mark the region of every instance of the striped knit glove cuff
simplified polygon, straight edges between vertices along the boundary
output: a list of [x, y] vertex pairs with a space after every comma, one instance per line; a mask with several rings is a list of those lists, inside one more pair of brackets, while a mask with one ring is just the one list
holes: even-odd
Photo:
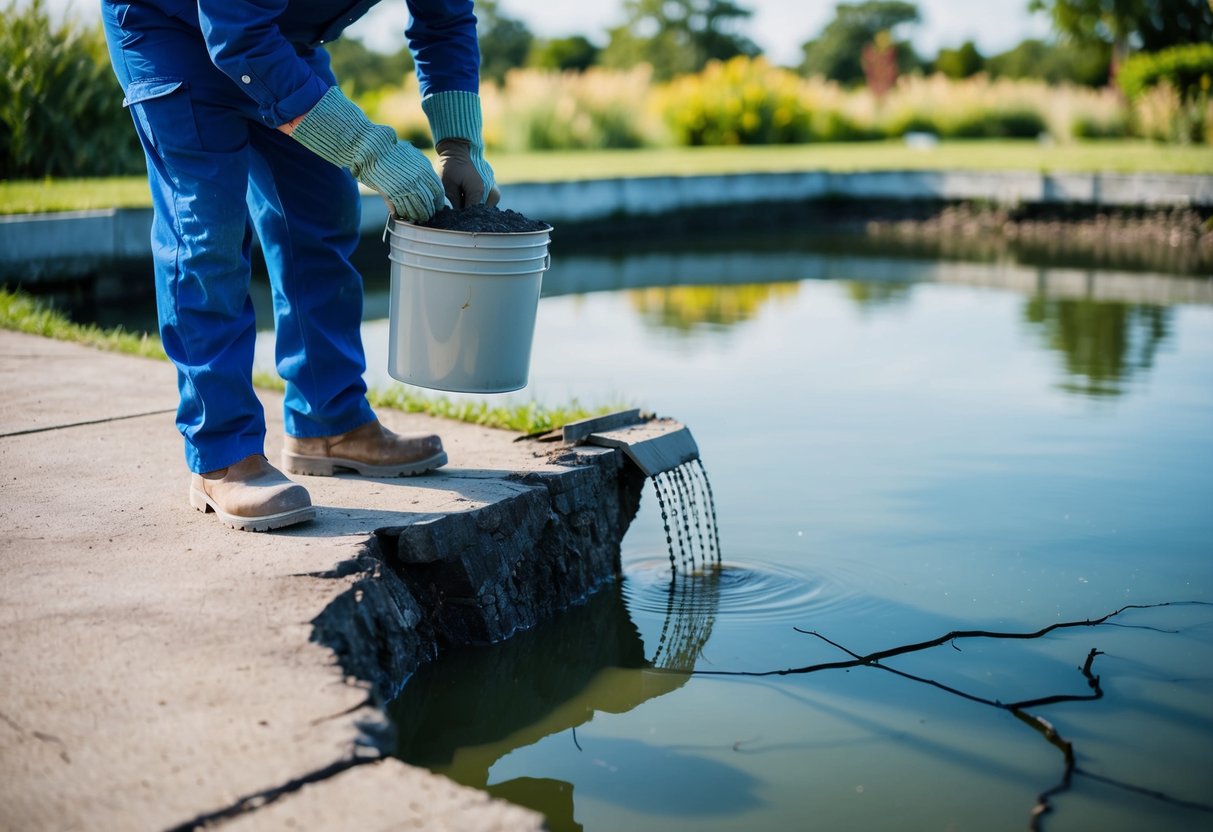
[[428, 220], [443, 205], [443, 187], [427, 157], [407, 142], [400, 142], [392, 128], [372, 123], [359, 108], [335, 86], [330, 88], [294, 129], [291, 135], [307, 148], [333, 164], [348, 168], [356, 179], [381, 194], [387, 200], [394, 214], [416, 221]]
[[475, 93], [460, 91], [434, 93], [422, 100], [422, 108], [427, 117], [438, 153], [443, 185], [448, 199], [455, 208], [477, 203], [495, 204], [498, 196], [493, 171], [484, 158], [480, 97]]

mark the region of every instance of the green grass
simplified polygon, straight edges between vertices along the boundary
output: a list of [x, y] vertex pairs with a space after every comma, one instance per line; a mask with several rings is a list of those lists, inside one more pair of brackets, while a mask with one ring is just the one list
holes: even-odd
[[933, 150], [915, 150], [900, 142], [858, 142], [780, 146], [675, 148], [638, 150], [527, 153], [489, 157], [502, 182], [559, 180], [632, 176], [689, 175], [822, 170], [837, 172], [914, 169], [1011, 170], [1062, 172], [1143, 172], [1213, 174], [1213, 150], [1207, 146], [1162, 145], [1137, 141], [1117, 141], [1046, 145], [1035, 141], [986, 141], [943, 141]]
[[[1162, 145], [1148, 142], [1115, 140], [1051, 145], [1030, 141], [945, 141], [932, 150], [915, 150], [900, 142], [840, 143], [787, 146], [686, 148], [599, 151], [571, 151], [489, 155], [500, 183], [642, 176], [727, 174], [732, 173], [824, 170], [837, 172], [910, 169], [1015, 170], [1059, 172], [1147, 172], [1213, 175], [1213, 150], [1206, 146]], [[0, 182], [0, 214], [40, 212], [149, 205], [147, 186], [143, 177]]]
[[0, 214], [40, 213], [44, 212], [150, 206], [150, 197], [146, 176], [104, 178], [41, 180], [0, 180]]
[[[413, 392], [401, 386], [370, 391], [367, 398], [374, 407], [429, 414], [434, 416], [527, 434], [554, 429], [566, 423], [608, 412], [621, 406], [582, 407], [577, 401], [562, 406], [548, 406], [533, 401], [520, 404], [494, 404], [483, 400], [459, 402], [443, 397], [431, 397]], [[44, 305], [24, 292], [0, 288], [0, 328], [87, 345], [104, 350], [164, 360], [168, 360], [156, 335], [131, 333], [120, 328], [108, 329], [74, 323], [61, 313]], [[257, 371], [253, 383], [260, 388], [281, 391], [285, 387], [279, 376]]]
[[167, 359], [157, 336], [127, 332], [120, 327], [110, 329], [102, 329], [94, 325], [80, 325], [69, 320], [61, 313], [45, 306], [25, 293], [0, 287], [0, 328], [88, 345], [99, 349], [152, 358]]

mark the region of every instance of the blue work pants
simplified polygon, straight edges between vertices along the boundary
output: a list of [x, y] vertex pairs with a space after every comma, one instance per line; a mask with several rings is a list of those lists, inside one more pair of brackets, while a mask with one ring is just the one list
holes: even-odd
[[[254, 313], [249, 293], [251, 244], [255, 230], [268, 266], [274, 305], [277, 370], [286, 383], [285, 429], [291, 436], [312, 437], [344, 433], [375, 419], [365, 396], [365, 360], [361, 340], [362, 280], [349, 261], [358, 240], [361, 201], [352, 175], [318, 157], [286, 135], [262, 123], [255, 102], [212, 64], [198, 26], [144, 5], [103, 2], [103, 20], [112, 61], [146, 157], [154, 213], [152, 243], [160, 333], [166, 353], [177, 367], [180, 402], [177, 416], [189, 469], [200, 473], [219, 469], [264, 450], [265, 418], [251, 381], [255, 336]], [[323, 49], [303, 53], [318, 75], [335, 84]]]

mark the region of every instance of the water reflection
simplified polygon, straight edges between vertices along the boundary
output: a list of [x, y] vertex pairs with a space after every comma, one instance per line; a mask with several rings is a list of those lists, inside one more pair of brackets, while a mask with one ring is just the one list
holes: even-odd
[[[1158, 305], [1128, 303], [1089, 296], [1063, 297], [1035, 294], [1024, 303], [1022, 319], [1043, 346], [1062, 355], [1066, 378], [1058, 388], [1080, 396], [1109, 397], [1123, 394], [1131, 381], [1152, 369], [1157, 352], [1171, 337], [1172, 308]], [[627, 292], [629, 304], [647, 329], [688, 334], [704, 328], [722, 330], [756, 318], [764, 308], [794, 302], [801, 283], [651, 287]], [[881, 280], [840, 280], [846, 295], [861, 311], [872, 311], [911, 303], [917, 283]]]
[[907, 302], [911, 297], [912, 285], [899, 282], [869, 282], [852, 280], [846, 282], [847, 295], [863, 310], [894, 306]]
[[[1195, 277], [1070, 267], [1039, 267], [996, 258], [982, 262], [974, 251], [960, 252], [968, 261], [929, 256], [931, 251], [858, 237], [821, 237], [787, 234], [770, 236], [720, 235], [707, 239], [680, 239], [675, 247], [631, 247], [626, 254], [558, 249], [551, 269], [543, 278], [543, 297], [613, 293], [624, 300], [644, 330], [677, 336], [679, 343], [700, 335], [713, 339], [773, 311], [787, 309], [806, 299], [806, 281], [832, 281], [861, 312], [908, 307], [922, 302], [922, 287], [929, 285], [979, 287], [1026, 296], [1020, 320], [1038, 344], [1061, 355], [1066, 378], [1057, 389], [1083, 397], [1123, 396], [1133, 382], [1151, 370], [1157, 352], [1170, 338], [1175, 305], [1213, 305], [1213, 281]], [[368, 361], [367, 381], [374, 387], [396, 384], [386, 373], [386, 319], [390, 311], [388, 263], [378, 240], [366, 240], [359, 249], [358, 263], [366, 282], [364, 338]], [[154, 304], [150, 296], [107, 303], [79, 293], [51, 296], [78, 320], [140, 331], [155, 330]], [[258, 274], [251, 288], [259, 324], [257, 368], [273, 371], [272, 301], [265, 280]], [[110, 276], [132, 286], [151, 286], [142, 263]], [[615, 389], [612, 394], [630, 395], [632, 390]]]
[[704, 325], [724, 328], [753, 319], [764, 306], [789, 301], [797, 295], [799, 283], [748, 284], [729, 286], [688, 286], [654, 287], [630, 291], [628, 295], [631, 306], [649, 326], [665, 328], [684, 333]]
[[[719, 571], [712, 569], [679, 579], [668, 587], [664, 627], [648, 659], [644, 641], [629, 615], [622, 586], [611, 585], [560, 618], [492, 647], [459, 649], [418, 670], [388, 710], [398, 729], [397, 757], [544, 813], [553, 831], [582, 829], [574, 817], [574, 785], [561, 779], [527, 776], [491, 783], [490, 768], [510, 752], [564, 731], [580, 750], [575, 729], [593, 720], [597, 713], [622, 714], [683, 687], [711, 634], [719, 592]], [[604, 768], [610, 775], [610, 791], [629, 805], [659, 812], [730, 814], [754, 807], [754, 778], [726, 764], [653, 743], [633, 739], [596, 737], [586, 756], [589, 765]], [[704, 792], [703, 785], [727, 781], [730, 788]], [[670, 795], [693, 788], [684, 804]], [[670, 773], [658, 782], [651, 775], [656, 770]], [[593, 781], [582, 781], [582, 788], [595, 789]]]
[[1171, 310], [1163, 307], [1100, 301], [1091, 298], [1055, 299], [1036, 295], [1024, 307], [1024, 318], [1039, 335], [1043, 344], [1061, 354], [1069, 380], [1061, 385], [1062, 389], [1087, 396], [1115, 396], [1124, 392], [1128, 381], [1152, 367], [1158, 348], [1168, 340], [1171, 330]]

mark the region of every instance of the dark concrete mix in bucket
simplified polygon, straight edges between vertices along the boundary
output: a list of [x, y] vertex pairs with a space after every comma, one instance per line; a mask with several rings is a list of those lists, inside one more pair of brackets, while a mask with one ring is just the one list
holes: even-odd
[[478, 204], [458, 210], [444, 208], [435, 213], [430, 220], [420, 224], [425, 227], [443, 230], [483, 233], [513, 233], [543, 231], [550, 227], [548, 223], [532, 219], [512, 210], [503, 210], [483, 204]]

